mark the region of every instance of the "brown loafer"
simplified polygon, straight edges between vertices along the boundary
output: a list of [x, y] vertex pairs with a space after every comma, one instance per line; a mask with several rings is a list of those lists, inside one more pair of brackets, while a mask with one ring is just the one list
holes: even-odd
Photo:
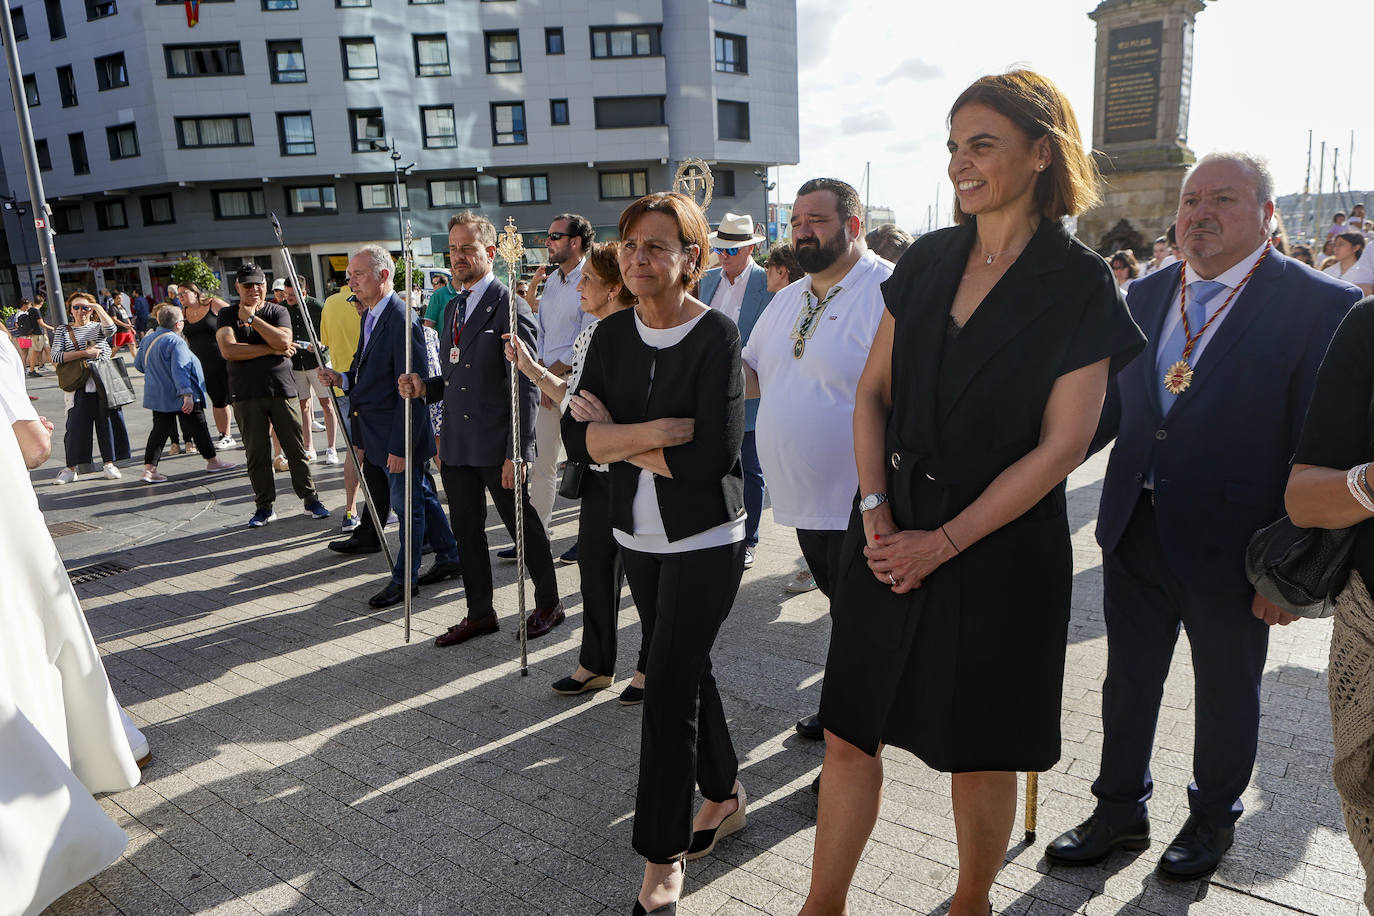
[[451, 627], [435, 639], [435, 646], [441, 648], [457, 645], [477, 636], [497, 632], [499, 628], [495, 614], [474, 620], [466, 618], [458, 624]]
[[551, 607], [543, 608], [537, 608], [528, 618], [526, 628], [527, 638], [533, 639], [547, 634], [551, 629], [565, 620], [565, 613], [561, 600]]

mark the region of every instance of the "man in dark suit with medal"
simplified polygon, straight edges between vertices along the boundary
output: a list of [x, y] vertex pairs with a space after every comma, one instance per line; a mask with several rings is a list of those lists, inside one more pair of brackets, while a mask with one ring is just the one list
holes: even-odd
[[[412, 459], [415, 463], [416, 493], [409, 510], [417, 548], [428, 536], [436, 555], [434, 568], [420, 577], [420, 555], [406, 558], [403, 537], [389, 583], [368, 602], [373, 609], [402, 604], [407, 584], [418, 595], [418, 585], [458, 575], [459, 565], [457, 547], [425, 464], [434, 453], [434, 436], [427, 409], [399, 398], [395, 381], [404, 371], [406, 345], [423, 360], [424, 340], [419, 323], [392, 289], [393, 262], [387, 250], [370, 244], [351, 257], [348, 267], [349, 286], [366, 311], [358, 349], [347, 374], [321, 367], [316, 372], [323, 384], [343, 388], [349, 396], [349, 415], [354, 443], [371, 469], [383, 472], [390, 506], [405, 514], [404, 481], [406, 454], [404, 410], [412, 410]], [[370, 505], [374, 519], [385, 519], [386, 508]], [[383, 481], [369, 473], [369, 488]]]
[[[515, 467], [508, 453], [511, 445], [511, 395], [503, 335], [509, 331], [509, 290], [491, 274], [497, 239], [496, 228], [485, 217], [465, 211], [449, 220], [449, 246], [451, 275], [463, 290], [447, 305], [439, 328], [442, 374], [426, 381], [414, 374], [400, 378], [401, 395], [443, 400], [444, 415], [439, 444], [440, 470], [459, 547], [468, 612], [466, 618], [435, 639], [436, 647], [452, 646], [498, 629], [494, 608], [491, 564], [485, 532], [487, 493], [509, 532], [515, 532]], [[535, 608], [527, 623], [527, 637], [540, 637], [565, 619], [547, 532], [530, 502], [527, 483], [518, 481], [524, 521], [527, 567], [535, 587]], [[520, 426], [523, 457], [528, 463], [535, 455], [535, 419], [539, 393], [534, 383], [520, 378]], [[527, 304], [518, 301], [518, 334], [533, 351], [536, 335], [533, 315]]]
[[1241, 153], [1206, 156], [1188, 174], [1182, 188], [1175, 230], [1185, 258], [1134, 283], [1127, 302], [1150, 345], [1110, 386], [1095, 448], [1116, 437], [1102, 489], [1097, 535], [1103, 554], [1108, 663], [1103, 692], [1103, 747], [1093, 817], [1050, 843], [1046, 855], [1059, 864], [1082, 865], [1104, 860], [1114, 849], [1145, 850], [1151, 841], [1146, 805], [1153, 791], [1149, 764], [1162, 694], [1180, 627], [1189, 635], [1195, 683], [1194, 782], [1188, 787], [1189, 817], [1158, 863], [1164, 876], [1187, 880], [1213, 871], [1231, 845], [1257, 752], [1263, 672], [1270, 626], [1295, 619], [1254, 592], [1244, 573], [1244, 554], [1251, 535], [1282, 515], [1285, 483], [1319, 365], [1338, 323], [1359, 296], [1358, 290], [1327, 278], [1271, 248], [1269, 231], [1274, 211], [1272, 177], [1263, 161]]

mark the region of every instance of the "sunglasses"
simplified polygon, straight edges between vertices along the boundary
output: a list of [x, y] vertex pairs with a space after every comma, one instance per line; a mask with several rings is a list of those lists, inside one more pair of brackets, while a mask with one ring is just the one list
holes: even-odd
[[92, 307], [88, 305], [77, 305], [72, 307], [73, 312], [82, 311], [91, 311]]
[[557, 241], [570, 236], [570, 233], [558, 232], [551, 232], [546, 235], [546, 239], [549, 241]]
[[729, 256], [735, 256], [741, 251], [741, 247], [731, 247], [727, 248], [713, 247], [713, 251], [718, 255]]

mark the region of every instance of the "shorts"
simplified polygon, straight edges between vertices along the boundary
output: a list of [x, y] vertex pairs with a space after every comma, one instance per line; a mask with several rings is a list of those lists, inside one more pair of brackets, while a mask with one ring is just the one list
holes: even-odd
[[130, 344], [134, 343], [135, 339], [133, 332], [121, 331], [116, 333], [113, 339], [112, 346], [113, 350], [118, 350]]
[[16, 346], [23, 350], [27, 350], [32, 347], [31, 338], [28, 336], [16, 336], [15, 339]]
[[323, 402], [329, 400], [329, 392], [328, 387], [322, 384], [319, 380], [316, 369], [308, 370], [293, 370], [299, 398], [303, 400], [312, 396], [316, 397]]
[[44, 334], [40, 333], [29, 337], [31, 347], [40, 351], [45, 351], [50, 349], [50, 342], [48, 337]]

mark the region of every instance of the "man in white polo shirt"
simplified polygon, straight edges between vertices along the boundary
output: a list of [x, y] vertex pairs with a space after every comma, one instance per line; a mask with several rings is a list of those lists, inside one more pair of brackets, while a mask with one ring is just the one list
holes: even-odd
[[[538, 360], [554, 375], [564, 379], [571, 371], [572, 344], [580, 332], [593, 319], [582, 311], [579, 285], [583, 260], [596, 235], [589, 221], [581, 215], [564, 213], [551, 220], [546, 240], [549, 265], [554, 268], [545, 278], [543, 266], [536, 273], [530, 288], [537, 288], [539, 280], [544, 280], [543, 292], [537, 301], [531, 303], [538, 328]], [[559, 404], [542, 394], [536, 422], [536, 456], [530, 469], [529, 490], [531, 503], [547, 531], [551, 531], [551, 516], [557, 488], [557, 468], [561, 445], [561, 412]], [[576, 562], [575, 545], [559, 559], [565, 562]], [[512, 547], [497, 554], [503, 558], [514, 558]]]
[[[777, 522], [796, 528], [799, 544], [821, 592], [833, 598], [841, 545], [858, 488], [852, 429], [855, 392], [884, 308], [880, 285], [892, 273], [893, 265], [870, 252], [863, 241], [861, 200], [852, 185], [834, 179], [820, 178], [807, 181], [798, 191], [790, 219], [796, 256], [806, 276], [778, 292], [758, 320], [743, 351], [747, 397], [759, 397], [756, 439]], [[797, 722], [797, 732], [816, 741], [824, 735], [816, 715]]]

